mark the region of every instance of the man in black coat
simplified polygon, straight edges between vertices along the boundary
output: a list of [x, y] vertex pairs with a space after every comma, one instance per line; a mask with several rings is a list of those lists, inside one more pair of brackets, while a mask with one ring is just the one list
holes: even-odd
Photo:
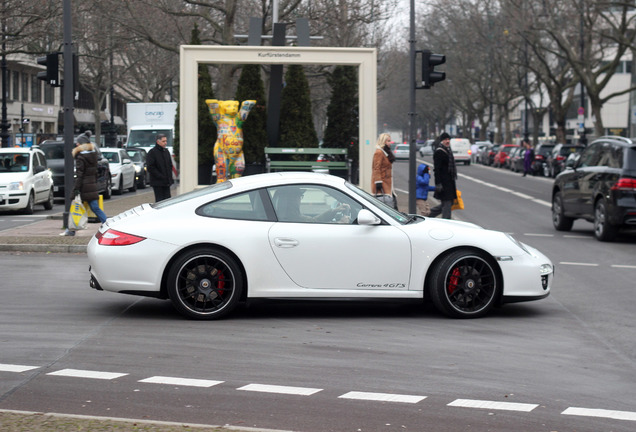
[[146, 162], [150, 177], [150, 184], [153, 188], [156, 202], [166, 199], [171, 197], [170, 187], [173, 183], [172, 168], [172, 162], [170, 153], [167, 147], [167, 138], [165, 134], [158, 134], [156, 137], [156, 145], [148, 153]]
[[450, 145], [450, 135], [444, 131], [438, 139], [441, 144], [434, 152], [433, 158], [434, 162], [435, 188], [434, 197], [442, 202], [437, 206], [432, 208], [429, 217], [435, 217], [441, 214], [443, 219], [451, 219], [451, 214], [453, 201], [457, 198], [456, 189], [456, 184], [457, 174], [455, 162]]

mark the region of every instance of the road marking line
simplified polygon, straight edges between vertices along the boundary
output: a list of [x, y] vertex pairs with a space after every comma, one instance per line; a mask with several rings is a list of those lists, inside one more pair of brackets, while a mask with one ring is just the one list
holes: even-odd
[[337, 397], [340, 398], [347, 399], [364, 400], [388, 402], [417, 403], [427, 398], [425, 396], [408, 395], [396, 394], [379, 393], [367, 392], [362, 392], [352, 391]]
[[536, 203], [549, 207], [553, 206], [551, 203], [510, 189], [488, 183], [482, 180], [477, 179], [461, 173], [458, 173], [458, 176], [486, 186], [504, 192], [509, 193]]
[[561, 265], [565, 265], [582, 266], [597, 267], [600, 265], [598, 264], [592, 263], [588, 263], [570, 262], [560, 262]]
[[208, 380], [196, 379], [192, 379], [172, 377], [158, 376], [154, 376], [152, 377], [137, 381], [143, 383], [151, 383], [173, 385], [182, 386], [201, 387], [205, 387], [207, 388], [223, 383], [223, 381]]
[[36, 366], [17, 365], [13, 364], [0, 364], [0, 371], [7, 372], [15, 372], [19, 373], [39, 368]]
[[254, 384], [250, 384], [239, 388], [237, 390], [272, 393], [283, 394], [301, 395], [306, 396], [312, 395], [318, 392], [322, 391], [322, 389], [295, 387], [286, 386], [270, 385]]
[[611, 267], [618, 268], [636, 269], [636, 266], [632, 265], [611, 265]]
[[614, 419], [621, 420], [636, 421], [636, 412], [620, 411], [600, 409], [591, 409], [574, 407], [570, 407], [561, 413], [563, 415], [583, 416], [590, 417], [598, 417]]
[[109, 380], [119, 378], [128, 375], [127, 373], [115, 373], [95, 371], [86, 370], [68, 369], [64, 369], [59, 371], [48, 373], [47, 375], [71, 377], [83, 378], [98, 379]]
[[530, 404], [518, 403], [502, 402], [464, 399], [458, 399], [448, 404], [448, 406], [472, 408], [477, 408], [499, 410], [530, 412], [540, 405], [536, 404]]
[[532, 233], [524, 233], [523, 235], [527, 236], [542, 237], [554, 237], [554, 234], [550, 234]]
[[587, 239], [591, 238], [590, 236], [572, 235], [563, 235], [564, 238], [582, 239]]

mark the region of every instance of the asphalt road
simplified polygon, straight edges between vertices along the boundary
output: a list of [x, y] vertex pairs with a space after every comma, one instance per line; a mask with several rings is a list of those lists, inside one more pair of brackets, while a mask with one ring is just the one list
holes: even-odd
[[[94, 291], [88, 288], [87, 260], [84, 254], [1, 254], [3, 300], [0, 304], [0, 409], [26, 410], [315, 432], [332, 431], [632, 431], [636, 429], [636, 342], [634, 338], [633, 290], [636, 271], [633, 254], [636, 237], [631, 233], [615, 243], [600, 243], [593, 238], [590, 223], [577, 222], [571, 233], [557, 233], [551, 226], [549, 203], [550, 181], [474, 165], [459, 168], [459, 184], [467, 208], [455, 215], [464, 220], [515, 234], [516, 238], [540, 249], [556, 263], [556, 280], [551, 297], [537, 302], [508, 305], [479, 320], [452, 320], [439, 315], [432, 307], [400, 303], [259, 302], [238, 310], [229, 319], [213, 322], [184, 321], [167, 302]], [[394, 173], [398, 187], [406, 190], [407, 162], [396, 162]]]

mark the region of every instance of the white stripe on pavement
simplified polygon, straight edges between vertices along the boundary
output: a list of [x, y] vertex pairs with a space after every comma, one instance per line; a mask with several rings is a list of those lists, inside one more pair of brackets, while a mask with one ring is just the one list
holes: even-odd
[[395, 394], [380, 393], [364, 392], [352, 391], [342, 395], [338, 397], [340, 398], [347, 399], [364, 400], [388, 402], [415, 403], [417, 403], [427, 398], [424, 396], [409, 395]]
[[472, 408], [476, 408], [498, 410], [516, 411], [529, 412], [538, 407], [538, 404], [530, 404], [518, 403], [502, 402], [464, 399], [458, 399], [448, 404], [448, 406]]
[[574, 407], [571, 407], [562, 412], [563, 415], [594, 417], [608, 418], [612, 419], [632, 421], [636, 421], [636, 412], [620, 411], [600, 409], [591, 409]]
[[550, 234], [532, 233], [524, 233], [523, 235], [527, 236], [540, 237], [554, 237], [554, 234]]
[[611, 265], [611, 267], [617, 268], [621, 268], [636, 269], [636, 266], [632, 265]]
[[192, 379], [172, 377], [158, 376], [154, 376], [152, 377], [137, 381], [143, 383], [149, 383], [164, 384], [181, 386], [202, 387], [211, 387], [223, 383], [223, 381], [208, 380], [196, 379]]
[[0, 371], [7, 372], [15, 372], [19, 373], [39, 368], [36, 366], [17, 365], [13, 364], [0, 364]]
[[257, 392], [274, 393], [281, 394], [300, 395], [307, 396], [312, 395], [318, 392], [322, 391], [322, 389], [295, 387], [286, 386], [270, 385], [254, 384], [250, 384], [236, 389], [239, 390]]
[[119, 378], [128, 375], [127, 373], [116, 373], [96, 371], [85, 370], [69, 369], [64, 369], [59, 371], [48, 373], [47, 375], [61, 376], [68, 377], [84, 378], [97, 379], [109, 380]]
[[600, 265], [595, 263], [590, 263], [572, 262], [561, 262], [558, 264], [563, 265], [582, 266], [596, 267]]

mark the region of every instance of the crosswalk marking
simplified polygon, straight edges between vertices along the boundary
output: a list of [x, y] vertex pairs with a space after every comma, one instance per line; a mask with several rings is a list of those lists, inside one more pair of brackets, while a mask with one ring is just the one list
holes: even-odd
[[116, 373], [96, 371], [85, 370], [69, 369], [63, 369], [58, 371], [49, 373], [46, 375], [82, 378], [101, 379], [106, 380], [110, 380], [122, 377], [128, 375], [127, 373]]
[[471, 408], [477, 408], [497, 410], [530, 412], [539, 406], [537, 404], [514, 403], [508, 402], [486, 401], [480, 400], [458, 399], [448, 404], [448, 406]]
[[300, 395], [307, 396], [312, 395], [321, 391], [322, 389], [295, 387], [286, 386], [270, 385], [254, 384], [250, 384], [236, 389], [239, 390], [257, 392], [275, 393], [280, 394]]
[[392, 402], [413, 403], [417, 403], [427, 398], [424, 396], [408, 395], [398, 394], [380, 393], [366, 392], [352, 391], [338, 397], [340, 398], [347, 399], [366, 400], [373, 401]]
[[636, 412], [621, 411], [600, 409], [591, 409], [585, 408], [571, 407], [560, 413], [564, 415], [578, 416], [597, 417], [631, 421], [636, 421]]
[[172, 377], [158, 376], [154, 376], [139, 381], [137, 382], [148, 383], [164, 384], [181, 386], [200, 387], [211, 387], [223, 383], [223, 381], [208, 380], [196, 379], [192, 379]]
[[7, 372], [15, 372], [19, 373], [39, 368], [36, 366], [17, 365], [13, 364], [0, 364], [0, 371]]

